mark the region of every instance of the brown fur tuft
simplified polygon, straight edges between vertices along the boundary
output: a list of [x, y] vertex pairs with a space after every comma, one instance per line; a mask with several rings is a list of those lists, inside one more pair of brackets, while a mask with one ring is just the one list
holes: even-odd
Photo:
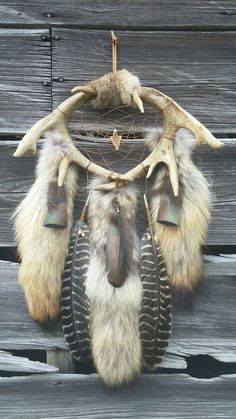
[[15, 236], [21, 261], [19, 273], [19, 283], [24, 291], [30, 314], [33, 319], [40, 322], [44, 322], [48, 319], [53, 319], [57, 317], [60, 311], [61, 276], [63, 271], [65, 261], [68, 251], [68, 247], [72, 222], [73, 208], [73, 201], [77, 188], [76, 184], [77, 178], [75, 169], [70, 165], [65, 183], [67, 198], [67, 215], [68, 219], [67, 228], [60, 230], [45, 228], [43, 224], [47, 208], [47, 192], [49, 183], [57, 180], [57, 173], [58, 163], [63, 155], [67, 152], [68, 140], [56, 132], [50, 132], [46, 136], [36, 169], [36, 180], [25, 197], [16, 210], [14, 215], [15, 221]]
[[[211, 196], [208, 184], [203, 175], [193, 163], [191, 157], [191, 151], [193, 147], [193, 136], [184, 130], [181, 130], [176, 136], [174, 147], [178, 168], [180, 187], [183, 194], [183, 202], [180, 227], [171, 227], [162, 225], [156, 222], [160, 203], [160, 191], [165, 178], [168, 174], [166, 168], [162, 168], [157, 172], [152, 191], [151, 208], [153, 221], [155, 224], [155, 234], [162, 250], [166, 261], [168, 274], [170, 276], [173, 289], [175, 289], [176, 301], [184, 301], [184, 295], [194, 292], [202, 276], [202, 261], [201, 248], [206, 237], [208, 225], [210, 220], [211, 200]], [[150, 147], [153, 147], [160, 138], [160, 132], [155, 134], [152, 138], [149, 136]]]
[[133, 95], [134, 91], [139, 89], [141, 86], [138, 78], [125, 69], [116, 72], [107, 74], [96, 80], [91, 81], [86, 85], [89, 87], [95, 92], [97, 93], [96, 99], [92, 101], [93, 106], [98, 109], [102, 109], [108, 107], [108, 106], [115, 107], [122, 105], [132, 106], [136, 107], [133, 100]]

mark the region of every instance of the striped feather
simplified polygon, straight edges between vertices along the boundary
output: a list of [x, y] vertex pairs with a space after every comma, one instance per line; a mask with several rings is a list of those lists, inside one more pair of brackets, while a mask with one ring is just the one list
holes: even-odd
[[140, 316], [140, 333], [144, 363], [147, 368], [152, 369], [156, 369], [162, 360], [167, 348], [171, 330], [171, 293], [169, 279], [167, 275], [166, 266], [159, 246], [155, 244], [149, 229], [148, 228], [142, 238], [141, 245], [141, 280], [143, 289]]
[[88, 299], [85, 288], [85, 283], [90, 257], [90, 232], [88, 227], [85, 223], [80, 221], [74, 228], [72, 231], [69, 249], [69, 253], [66, 260], [64, 272], [62, 279], [62, 289], [61, 304], [62, 324], [65, 338], [69, 348], [74, 358], [80, 361], [86, 361], [91, 358], [91, 339], [89, 329], [89, 321], [90, 309]]

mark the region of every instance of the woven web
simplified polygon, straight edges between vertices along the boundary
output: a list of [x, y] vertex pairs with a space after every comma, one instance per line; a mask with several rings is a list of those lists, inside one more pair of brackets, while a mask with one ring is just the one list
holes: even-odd
[[[87, 105], [75, 113], [75, 117], [73, 125], [73, 135], [75, 140], [77, 140], [77, 146], [81, 152], [92, 161], [102, 166], [107, 169], [124, 173], [141, 162], [148, 154], [148, 149], [146, 137], [149, 130], [157, 130], [160, 126], [161, 118], [152, 108], [147, 109], [142, 115], [139, 110], [134, 110], [125, 106], [121, 106], [100, 111], [92, 109], [92, 106]], [[115, 150], [111, 138], [115, 129], [122, 138], [119, 150]]]

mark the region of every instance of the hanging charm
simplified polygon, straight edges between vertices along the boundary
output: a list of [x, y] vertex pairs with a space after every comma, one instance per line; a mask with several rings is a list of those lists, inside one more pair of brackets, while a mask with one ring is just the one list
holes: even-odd
[[64, 185], [59, 187], [57, 180], [49, 183], [48, 187], [47, 198], [47, 212], [44, 221], [43, 226], [50, 228], [62, 229], [67, 227], [67, 203], [66, 190]]
[[133, 233], [132, 228], [128, 220], [125, 216], [116, 199], [114, 201], [115, 212], [111, 216], [107, 233], [106, 252], [106, 263], [108, 274], [108, 279], [109, 283], [115, 287], [119, 287], [123, 285], [129, 274], [132, 257], [133, 247]]
[[116, 129], [114, 129], [113, 134], [110, 138], [115, 149], [117, 151], [119, 150], [122, 139], [122, 136], [118, 134]]
[[157, 217], [157, 222], [164, 225], [169, 226], [175, 227], [179, 226], [181, 222], [181, 218], [183, 199], [183, 186], [181, 182], [179, 182], [179, 191], [178, 196], [174, 196], [173, 190], [170, 181], [168, 174], [163, 181], [162, 185], [159, 189], [158, 193], [160, 197], [160, 204]]

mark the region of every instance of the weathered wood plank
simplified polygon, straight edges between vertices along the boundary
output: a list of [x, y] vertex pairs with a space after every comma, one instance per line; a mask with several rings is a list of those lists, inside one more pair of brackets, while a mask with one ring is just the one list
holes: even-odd
[[51, 111], [51, 61], [50, 34], [48, 30], [25, 30], [5, 29], [0, 31], [0, 70], [1, 78], [0, 85], [1, 89], [0, 106], [0, 134], [6, 134], [11, 133], [16, 134], [24, 132], [35, 122], [46, 114]]
[[0, 351], [0, 370], [3, 371], [24, 372], [27, 373], [39, 373], [54, 372], [58, 371], [58, 368], [52, 365], [50, 365], [40, 362], [36, 361], [32, 361], [24, 357], [14, 356], [10, 353], [4, 351]]
[[0, 416], [6, 418], [10, 417], [39, 418], [89, 418], [93, 419], [128, 418], [144, 419], [155, 418], [163, 418], [174, 419], [178, 418], [189, 419], [197, 419], [202, 418], [206, 419], [217, 418], [234, 419], [236, 406], [235, 396], [236, 386], [236, 375], [223, 376], [209, 380], [197, 380], [185, 375], [162, 375], [154, 376], [150, 375], [140, 376], [136, 382], [132, 385], [112, 390], [102, 385], [97, 376], [69, 375], [56, 374], [52, 376], [15, 377], [10, 379], [0, 379], [0, 389], [1, 411]]
[[[232, 58], [236, 51], [236, 32], [168, 32], [118, 31], [119, 41], [119, 69], [124, 67], [139, 76], [143, 85], [155, 87], [172, 97], [183, 107], [198, 118], [212, 130], [220, 132], [236, 132], [236, 98], [235, 94], [236, 78], [236, 65]], [[78, 84], [82, 84], [111, 71], [111, 43], [109, 31], [74, 30], [64, 29], [53, 29], [52, 56], [53, 92], [53, 104], [54, 108], [67, 97], [71, 88]], [[83, 119], [84, 125], [89, 124], [95, 112], [90, 111]], [[72, 125], [75, 129], [79, 125], [77, 113]]]
[[[204, 268], [205, 274], [191, 312], [187, 311], [173, 313], [173, 333], [168, 353], [174, 356], [187, 356], [191, 354], [207, 354], [224, 361], [236, 362], [236, 333], [235, 318], [236, 258], [217, 257], [214, 261], [206, 259]], [[22, 293], [17, 284], [17, 277], [18, 265], [13, 263], [1, 261], [0, 266], [0, 281], [1, 285], [0, 304], [0, 349], [21, 349], [25, 348], [42, 349], [65, 349], [65, 344], [59, 324], [53, 323], [44, 328], [38, 325], [29, 318]], [[168, 359], [165, 366], [177, 368], [183, 368], [183, 359]]]
[[[117, 32], [120, 37], [119, 56], [119, 67], [125, 66], [136, 73], [144, 84], [159, 88], [174, 98], [183, 106], [198, 117], [210, 128], [216, 131], [227, 132], [236, 132], [235, 115], [235, 64], [232, 60], [232, 55], [235, 50], [235, 32], [141, 32]], [[50, 111], [51, 105], [51, 48], [49, 30], [24, 30], [6, 29], [0, 31], [0, 63], [2, 90], [0, 101], [0, 134], [20, 134], [25, 132], [33, 123]], [[111, 59], [110, 36], [109, 31], [95, 31], [58, 29], [53, 31], [53, 101], [54, 107], [68, 95], [71, 87], [78, 83], [86, 82], [90, 79], [101, 75], [111, 69]], [[88, 113], [88, 123], [91, 119], [91, 113]], [[79, 125], [74, 119], [74, 127]]]
[[114, 1], [110, 0], [99, 2], [99, 8], [95, 1], [91, 0], [69, 0], [65, 8], [64, 0], [53, 1], [41, 0], [38, 4], [32, 0], [23, 1], [21, 0], [7, 0], [0, 6], [0, 25], [37, 25], [49, 27], [52, 26], [70, 26], [96, 28], [102, 27], [113, 28], [140, 28], [150, 29], [192, 27], [197, 26], [203, 28], [236, 28], [235, 9], [235, 2], [232, 0], [222, 0], [217, 2], [200, 0], [196, 2], [190, 2], [187, 0], [179, 0], [177, 8], [175, 0], [168, 0], [168, 4], [165, 0], [150, 0], [146, 2], [143, 0], [131, 0], [128, 4], [123, 0]]
[[[236, 141], [227, 140], [223, 149], [214, 150], [207, 146], [202, 146], [197, 148], [194, 155], [197, 164], [213, 187], [214, 206], [213, 209], [213, 219], [209, 231], [207, 242], [208, 245], [234, 245], [236, 233], [236, 217], [235, 182], [236, 170], [235, 166], [236, 150]], [[16, 142], [0, 142], [1, 167], [0, 172], [0, 246], [10, 246], [14, 245], [12, 227], [11, 215], [18, 204], [23, 198], [33, 181], [35, 161], [35, 157], [29, 156], [20, 159], [16, 159], [12, 156], [17, 144]], [[125, 173], [129, 168], [133, 166], [134, 162], [117, 155], [108, 144], [105, 149], [107, 162], [117, 160], [112, 168]], [[87, 177], [85, 173], [81, 171], [79, 184], [80, 188], [79, 196], [76, 201], [76, 210], [80, 209], [86, 194], [84, 187], [87, 183]], [[142, 233], [146, 222], [144, 209], [141, 206], [137, 216], [138, 221], [137, 223], [140, 234]], [[141, 142], [136, 142], [132, 144], [132, 158], [139, 160], [143, 146]], [[92, 156], [101, 164], [101, 160], [92, 152], [98, 152], [97, 146], [92, 143], [87, 143], [87, 149]], [[122, 146], [125, 155], [131, 148], [130, 143]], [[142, 178], [138, 183], [141, 191], [144, 187], [144, 181]], [[86, 152], [84, 145], [82, 151]], [[84, 143], [78, 142], [78, 146]]]
[[47, 363], [54, 366], [58, 369], [60, 373], [73, 373], [74, 371], [73, 359], [69, 351], [61, 349], [57, 349], [53, 350], [48, 350], [47, 353]]

